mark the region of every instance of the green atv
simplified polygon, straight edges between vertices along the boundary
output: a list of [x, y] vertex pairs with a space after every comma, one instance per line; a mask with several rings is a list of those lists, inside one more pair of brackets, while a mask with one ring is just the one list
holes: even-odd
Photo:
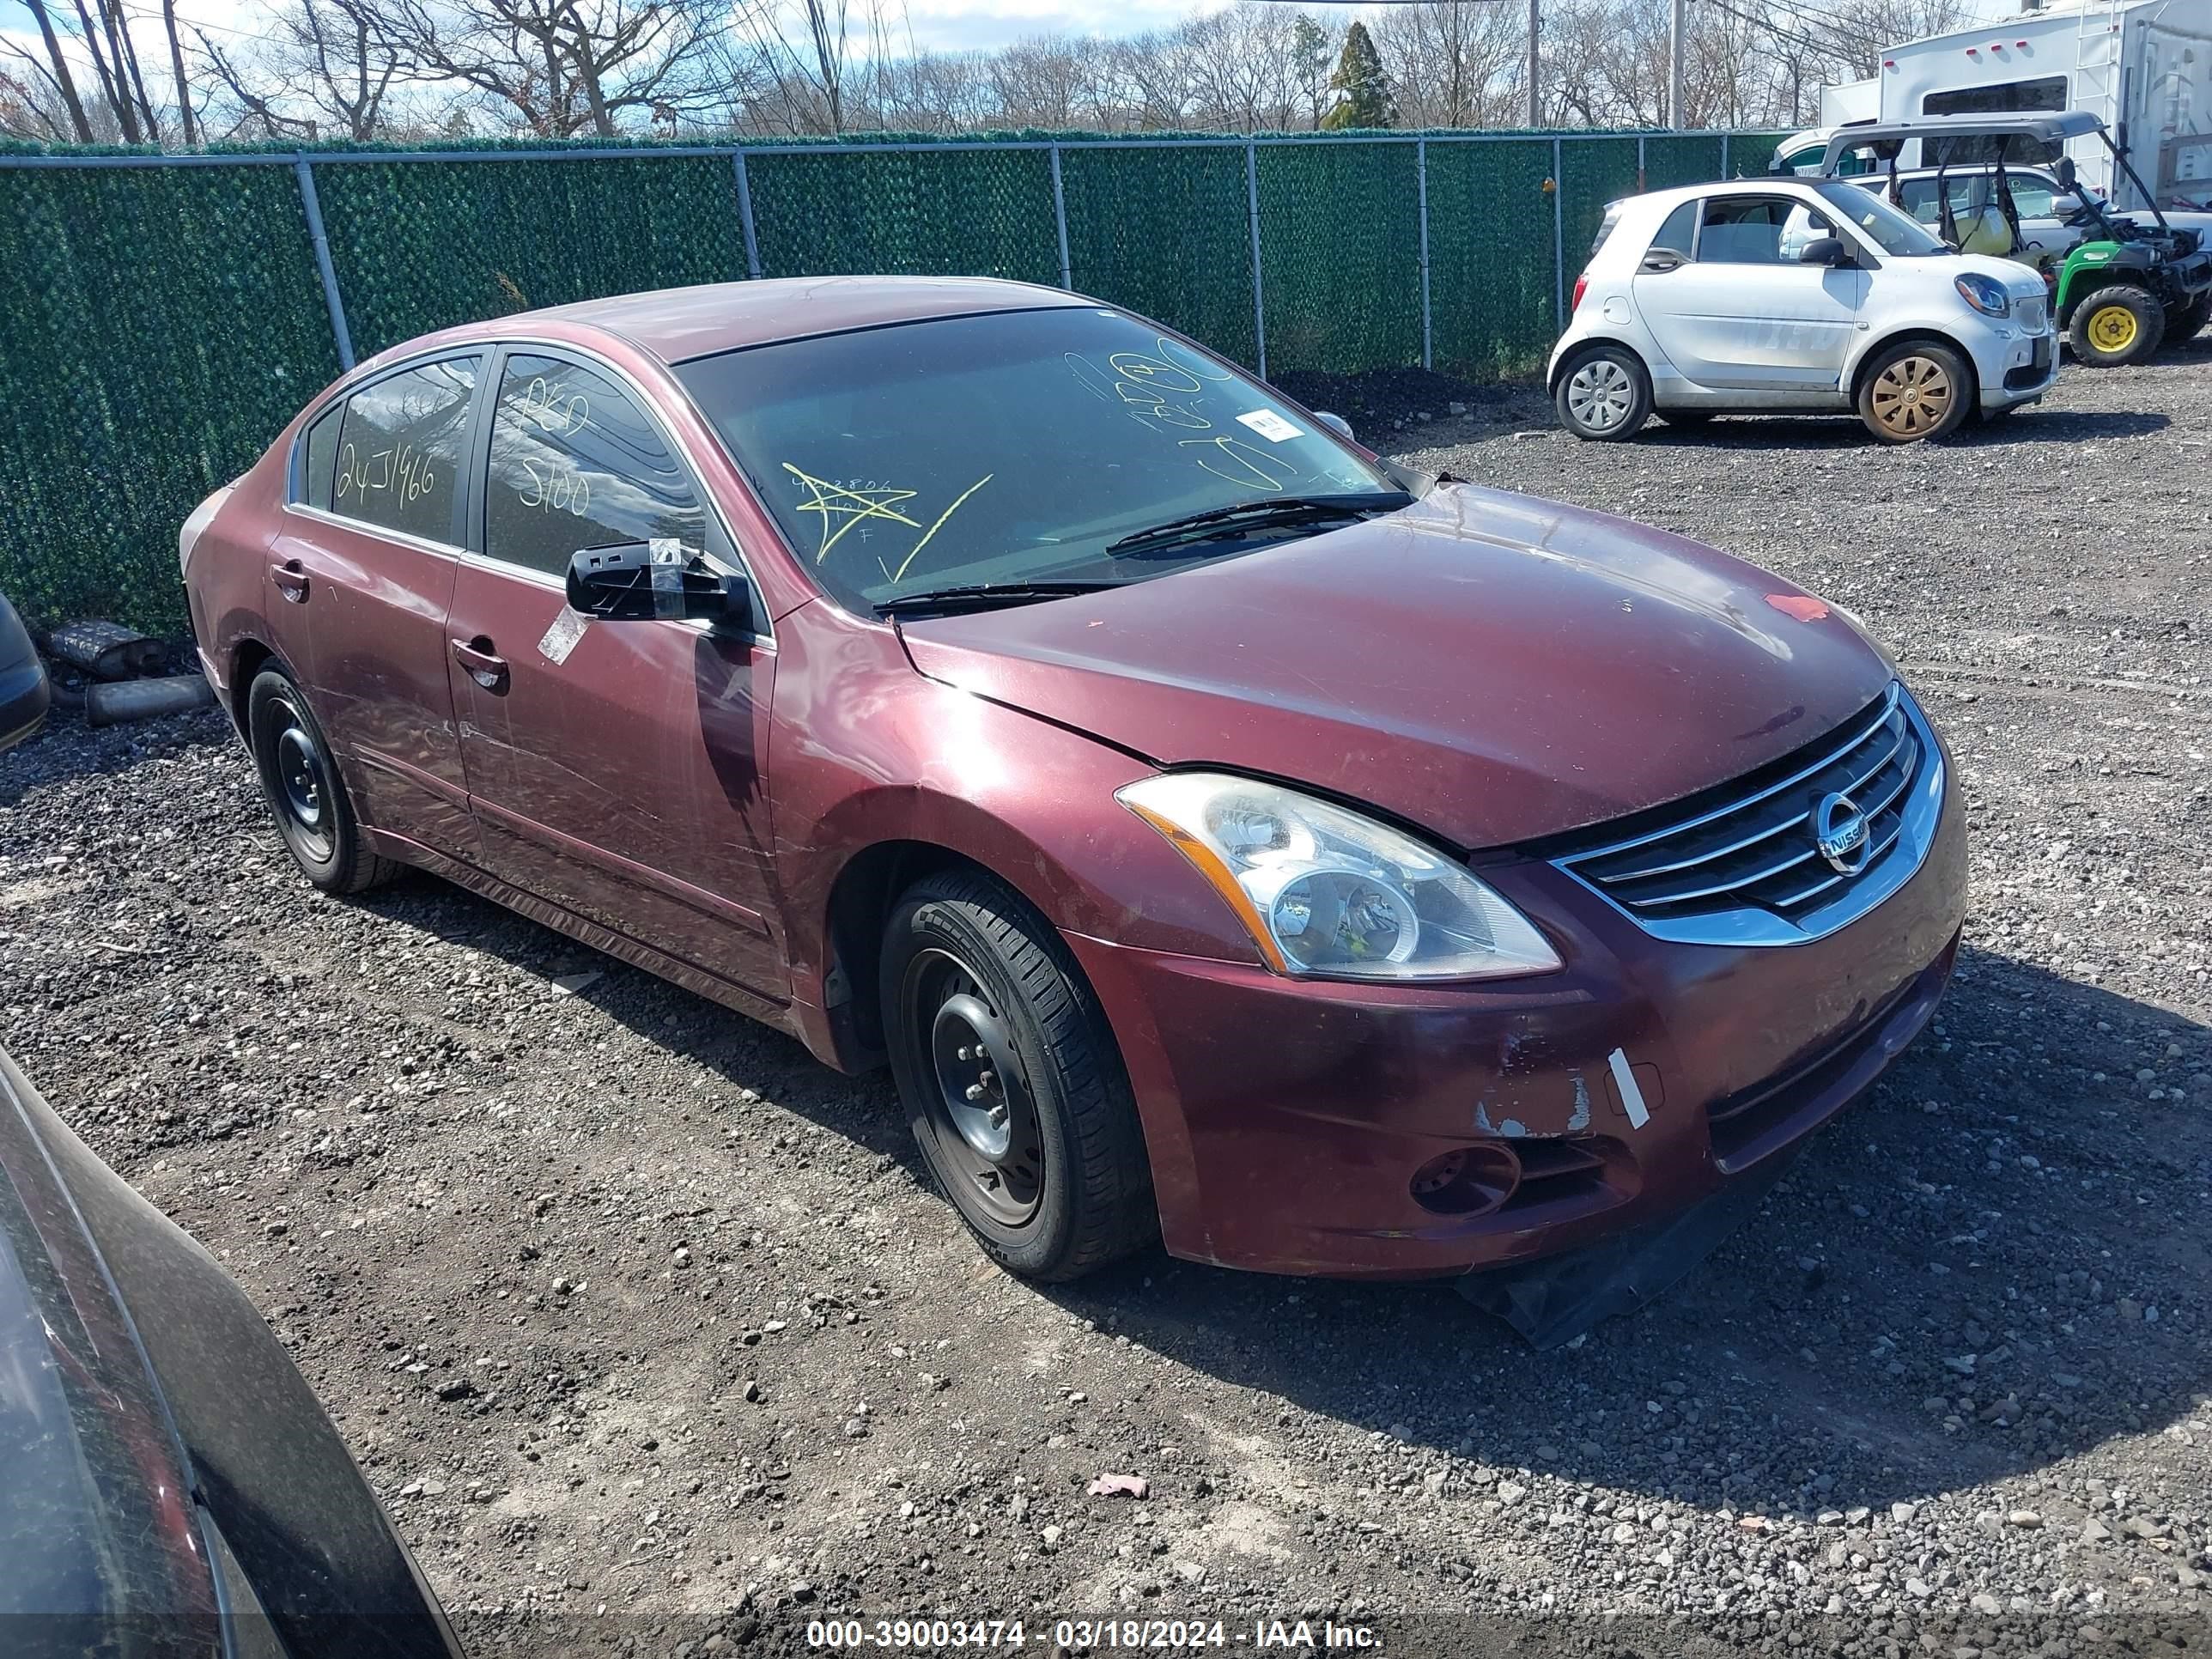
[[[2074, 190], [2081, 205], [2064, 222], [2082, 230], [2085, 239], [2068, 251], [2055, 278], [2056, 314], [2080, 361], [2096, 367], [2130, 365], [2148, 360], [2169, 337], [2179, 341], [2198, 332], [2212, 315], [2212, 253], [2200, 247], [2198, 232], [2172, 228], [2155, 204], [2151, 210], [2159, 228], [2149, 231], [2129, 218], [2116, 218], [2077, 181], [2070, 158], [2061, 158], [2054, 169], [2061, 183]], [[2128, 167], [2124, 151], [2115, 149], [2121, 167]]]
[[[1898, 158], [1907, 139], [1922, 139], [1923, 157], [1934, 152], [1934, 201], [1940, 205], [1939, 234], [1952, 246], [2000, 253], [2039, 270], [2051, 286], [2054, 311], [2081, 362], [2098, 368], [2132, 364], [2149, 359], [2165, 340], [2188, 338], [2212, 319], [2212, 258], [2201, 231], [2172, 225], [2100, 118], [2086, 111], [2045, 114], [1943, 116], [1854, 124], [1832, 130], [1820, 171], [1901, 198]], [[2116, 165], [2150, 206], [2154, 229], [2114, 213], [2078, 180], [2072, 159], [2058, 154], [2069, 139], [2094, 133], [2102, 138]], [[2025, 164], [2035, 167], [2079, 202], [2070, 210], [2054, 199], [2056, 219], [2022, 220], [2010, 183]], [[1987, 172], [1994, 178], [1994, 201], [1969, 224], [1958, 221], [1949, 182]], [[1844, 157], [1870, 151], [1874, 169], [1862, 161], [1847, 175]]]

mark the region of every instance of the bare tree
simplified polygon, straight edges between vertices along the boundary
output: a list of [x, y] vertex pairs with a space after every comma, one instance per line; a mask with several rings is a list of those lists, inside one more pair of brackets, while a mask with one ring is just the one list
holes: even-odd
[[[71, 70], [46, 0], [24, 0], [37, 22], [47, 61], [41, 66], [26, 52], [21, 54], [34, 72], [38, 72], [58, 95], [69, 117], [70, 134], [80, 143], [93, 143], [94, 132], [76, 89]], [[30, 103], [29, 89], [26, 88], [26, 102]]]
[[1182, 29], [1197, 115], [1206, 123], [1234, 131], [1287, 130], [1304, 102], [1296, 27], [1297, 15], [1264, 0], [1241, 0], [1239, 3], [1213, 14], [1193, 17]]
[[1525, 14], [1517, 7], [1480, 0], [1425, 0], [1420, 3], [1388, 8], [1370, 28], [1398, 96], [1402, 121], [1413, 126], [1471, 127], [1510, 121], [1518, 94], [1516, 77], [1525, 57]]

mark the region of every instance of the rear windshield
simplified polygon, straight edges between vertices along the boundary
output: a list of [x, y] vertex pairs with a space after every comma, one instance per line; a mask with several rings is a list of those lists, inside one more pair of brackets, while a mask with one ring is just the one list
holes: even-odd
[[674, 371], [818, 582], [847, 607], [863, 611], [894, 597], [960, 583], [1129, 580], [1172, 565], [1157, 556], [1139, 567], [1108, 553], [1111, 544], [1161, 522], [1273, 496], [1396, 495], [1396, 486], [1360, 453], [1236, 368], [1130, 317], [1099, 307], [1066, 307], [927, 320], [746, 349], [680, 365]]

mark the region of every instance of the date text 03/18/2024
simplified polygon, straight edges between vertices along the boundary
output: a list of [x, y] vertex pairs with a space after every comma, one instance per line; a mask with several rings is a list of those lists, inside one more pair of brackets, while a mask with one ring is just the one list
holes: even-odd
[[[1325, 1620], [1255, 1619], [1248, 1625], [1232, 1625], [1222, 1620], [1157, 1619], [1057, 1620], [1049, 1627], [1054, 1648], [1065, 1651], [1200, 1650], [1235, 1646], [1260, 1650], [1350, 1650], [1381, 1648], [1381, 1634], [1368, 1626]], [[808, 1646], [818, 1649], [936, 1650], [961, 1648], [1020, 1648], [1045, 1640], [1045, 1627], [1038, 1626], [1033, 1638], [1022, 1620], [957, 1620], [939, 1619], [810, 1620], [805, 1632]]]

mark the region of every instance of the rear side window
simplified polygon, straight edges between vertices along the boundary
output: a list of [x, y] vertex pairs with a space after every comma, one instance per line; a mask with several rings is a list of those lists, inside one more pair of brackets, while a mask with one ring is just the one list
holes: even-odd
[[477, 359], [459, 358], [411, 368], [361, 388], [348, 399], [339, 439], [331, 510], [372, 526], [440, 543], [454, 542], [460, 468], [466, 449], [468, 417], [479, 371]]
[[690, 475], [631, 394], [603, 373], [564, 359], [516, 353], [507, 357], [496, 401], [485, 499], [485, 555], [548, 574], [565, 574], [573, 555], [582, 548], [674, 538], [691, 554], [704, 551], [705, 514]]
[[1607, 205], [1589, 249], [1589, 257], [1594, 258], [1613, 231], [1620, 216], [1623, 204], [1618, 201]]
[[310, 427], [304, 448], [303, 474], [298, 501], [326, 511], [331, 507], [335, 466], [339, 447], [340, 427], [344, 412], [343, 403], [332, 406]]
[[1698, 202], [1692, 200], [1681, 203], [1670, 213], [1656, 234], [1647, 253], [1669, 252], [1686, 262], [1692, 258], [1698, 205]]

